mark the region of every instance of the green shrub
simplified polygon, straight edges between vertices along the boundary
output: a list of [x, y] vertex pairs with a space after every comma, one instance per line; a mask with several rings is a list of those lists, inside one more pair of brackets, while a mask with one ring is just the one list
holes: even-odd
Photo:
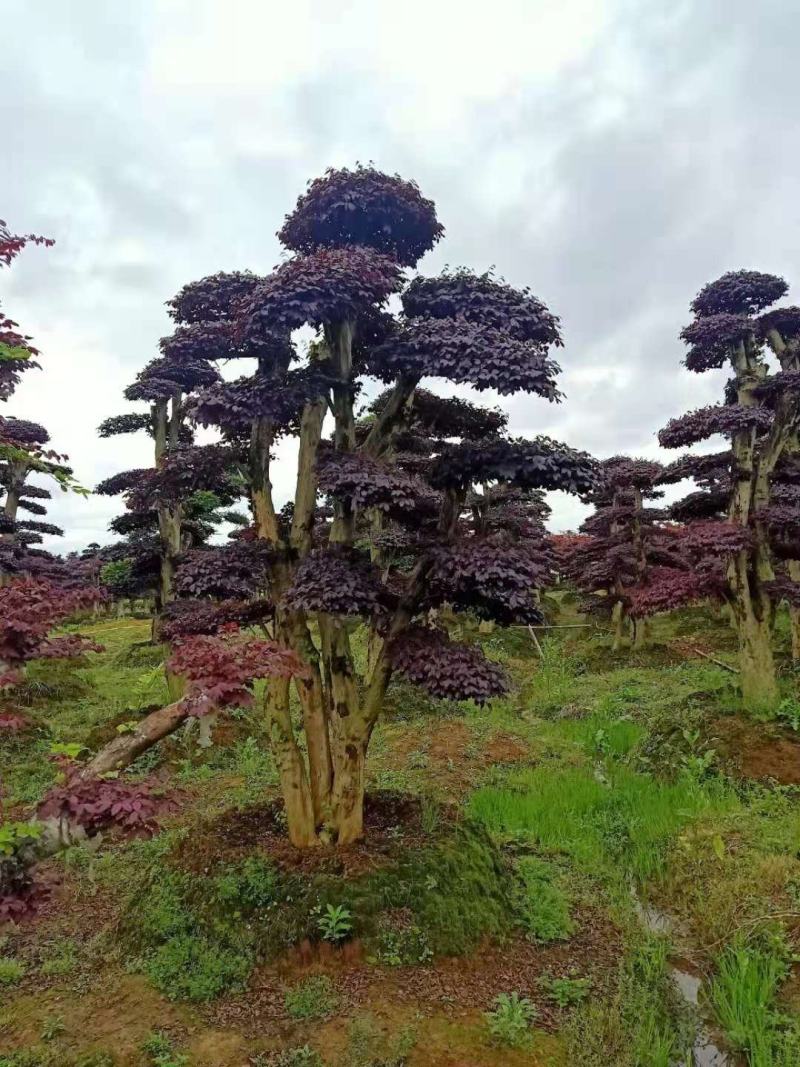
[[569, 902], [563, 891], [553, 882], [553, 869], [549, 864], [535, 857], [524, 857], [518, 861], [517, 869], [521, 880], [520, 909], [522, 925], [531, 939], [542, 943], [567, 939], [574, 929], [569, 910]]
[[317, 927], [324, 940], [335, 944], [345, 940], [351, 932], [353, 927], [351, 910], [342, 904], [333, 905], [328, 902], [317, 919]]
[[492, 1010], [486, 1013], [486, 1020], [493, 1039], [500, 1044], [514, 1048], [525, 1048], [530, 1042], [530, 1028], [537, 1015], [535, 1007], [528, 999], [514, 992], [510, 994], [501, 993], [495, 998]]
[[311, 1020], [323, 1018], [333, 1013], [338, 1003], [338, 997], [331, 979], [323, 974], [306, 978], [291, 989], [287, 990], [285, 997], [285, 1004], [288, 1014], [293, 1018]]
[[42, 962], [40, 970], [43, 975], [50, 976], [63, 976], [74, 970], [77, 965], [77, 948], [74, 941], [69, 938], [55, 943], [52, 947], [52, 953]]
[[24, 977], [26, 970], [23, 964], [14, 958], [8, 957], [0, 957], [0, 986], [9, 986], [17, 984]]
[[205, 938], [182, 933], [167, 940], [145, 959], [144, 971], [159, 991], [170, 999], [209, 1000], [222, 993], [241, 987], [250, 972], [252, 962], [249, 957]]

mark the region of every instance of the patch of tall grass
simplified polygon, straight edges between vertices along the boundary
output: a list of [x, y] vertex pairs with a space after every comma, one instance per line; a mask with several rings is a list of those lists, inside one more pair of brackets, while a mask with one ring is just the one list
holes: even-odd
[[716, 779], [703, 784], [685, 775], [671, 784], [618, 764], [601, 773], [588, 768], [544, 764], [509, 775], [502, 785], [482, 787], [469, 800], [469, 813], [497, 836], [521, 836], [546, 852], [569, 854], [582, 866], [592, 871], [622, 865], [627, 874], [641, 881], [657, 873], [662, 865], [666, 848], [685, 826], [704, 816], [730, 811], [740, 803], [732, 790]]

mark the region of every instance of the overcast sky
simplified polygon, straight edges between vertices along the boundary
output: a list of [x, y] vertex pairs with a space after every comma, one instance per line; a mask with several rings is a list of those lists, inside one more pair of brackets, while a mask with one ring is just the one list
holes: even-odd
[[[435, 201], [447, 235], [419, 269], [433, 274], [445, 264], [495, 269], [514, 284], [528, 285], [562, 318], [566, 345], [559, 357], [566, 400], [560, 407], [522, 396], [506, 401], [515, 434], [547, 433], [596, 454], [659, 455], [654, 434], [671, 416], [719, 397], [724, 372], [695, 376], [684, 369], [677, 335], [697, 288], [727, 270], [748, 266], [800, 281], [797, 5], [787, 0], [671, 0], [492, 0], [405, 0], [401, 5], [364, 0], [136, 0], [0, 0], [2, 153], [0, 214], [15, 232], [41, 232], [57, 239], [54, 249], [28, 249], [0, 279], [3, 307], [41, 347], [43, 372], [31, 372], [3, 412], [44, 423], [87, 487], [118, 470], [150, 463], [149, 441], [136, 435], [99, 442], [94, 431], [103, 417], [131, 409], [120, 394], [171, 328], [163, 304], [183, 283], [220, 270], [270, 271], [280, 257], [275, 232], [307, 181], [326, 167], [368, 162], [414, 180]], [[117, 500], [59, 495], [50, 513], [68, 532], [58, 549], [109, 540], [107, 521], [121, 509]], [[570, 500], [555, 500], [554, 529], [575, 526], [584, 510]], [[275, 483], [282, 500], [291, 485], [291, 457], [283, 453]]]

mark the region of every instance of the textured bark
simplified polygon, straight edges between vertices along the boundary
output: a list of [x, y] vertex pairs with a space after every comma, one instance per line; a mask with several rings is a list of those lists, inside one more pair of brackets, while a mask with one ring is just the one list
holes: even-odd
[[267, 722], [271, 746], [277, 764], [285, 806], [289, 836], [293, 845], [303, 848], [311, 847], [319, 843], [309, 783], [302, 757], [294, 737], [289, 708], [289, 679], [277, 678], [269, 681], [267, 697]]
[[180, 704], [176, 702], [151, 713], [138, 723], [133, 732], [119, 735], [96, 754], [81, 770], [81, 777], [87, 779], [122, 770], [133, 762], [137, 757], [177, 729], [187, 718], [187, 713]]

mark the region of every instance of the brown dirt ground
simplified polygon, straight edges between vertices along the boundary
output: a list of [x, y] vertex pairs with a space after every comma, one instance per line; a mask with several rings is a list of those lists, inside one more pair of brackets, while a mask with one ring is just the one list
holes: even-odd
[[737, 716], [716, 718], [709, 726], [709, 737], [721, 756], [739, 776], [752, 779], [765, 780], [769, 779], [784, 785], [800, 785], [800, 741], [790, 730], [773, 723], [763, 723], [745, 720]]
[[216, 1027], [229, 1028], [254, 1037], [291, 1024], [284, 1005], [285, 989], [311, 974], [328, 974], [336, 986], [343, 1012], [367, 1011], [374, 1005], [402, 1004], [426, 1015], [432, 1010], [445, 1012], [451, 1020], [464, 1020], [488, 1008], [498, 993], [516, 991], [530, 998], [538, 1008], [537, 1026], [549, 1032], [556, 1029], [561, 1017], [558, 1009], [542, 995], [537, 981], [545, 974], [561, 977], [572, 974], [591, 977], [595, 990], [606, 989], [621, 953], [621, 935], [606, 917], [591, 909], [584, 909], [576, 915], [576, 933], [569, 941], [541, 946], [520, 938], [503, 945], [486, 944], [470, 956], [438, 960], [432, 965], [389, 968], [372, 965], [365, 960], [358, 945], [347, 946], [344, 951], [306, 948], [254, 973], [245, 992], [210, 1006], [203, 1014]]

